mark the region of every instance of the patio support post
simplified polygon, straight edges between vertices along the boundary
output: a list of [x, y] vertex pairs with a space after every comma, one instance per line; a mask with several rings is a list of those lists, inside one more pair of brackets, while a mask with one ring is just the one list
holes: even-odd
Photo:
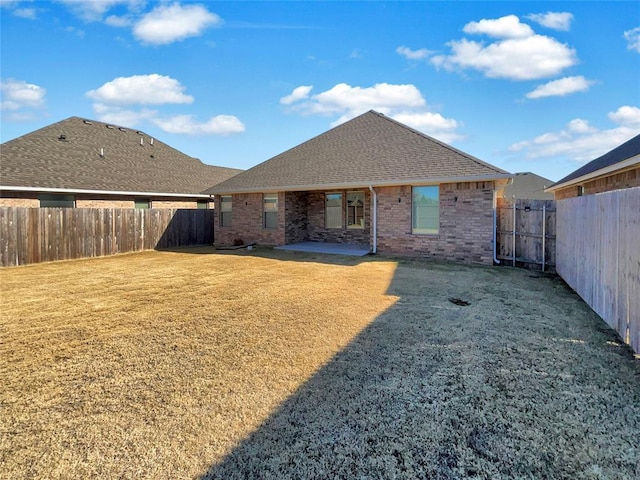
[[372, 194], [372, 224], [373, 244], [372, 253], [377, 253], [377, 192], [373, 189], [372, 185], [369, 185], [369, 189]]

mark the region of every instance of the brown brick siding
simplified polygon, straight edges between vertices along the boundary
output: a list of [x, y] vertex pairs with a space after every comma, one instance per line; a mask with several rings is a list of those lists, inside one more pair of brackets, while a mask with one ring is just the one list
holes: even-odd
[[579, 186], [584, 186], [584, 191], [583, 195], [589, 195], [614, 190], [630, 188], [640, 186], [640, 167], [629, 170], [608, 176], [599, 177], [579, 185], [574, 185], [555, 191], [555, 199], [559, 200], [578, 196], [578, 192]]
[[216, 214], [215, 231], [215, 245], [221, 246], [232, 245], [236, 239], [241, 239], [245, 244], [256, 243], [263, 245], [285, 245], [285, 192], [278, 192], [278, 227], [274, 229], [264, 229], [263, 224], [263, 193], [236, 194], [232, 195], [232, 224], [229, 228], [220, 226], [220, 215]]
[[[493, 182], [440, 184], [440, 230], [438, 235], [415, 235], [411, 233], [411, 186], [385, 187], [376, 188], [378, 200], [378, 231], [377, 244], [379, 253], [396, 255], [434, 257], [465, 263], [491, 264], [493, 257]], [[280, 245], [308, 240], [317, 241], [354, 243], [372, 245], [371, 212], [371, 196], [369, 190], [359, 189], [365, 193], [365, 229], [325, 229], [325, 194], [330, 192], [280, 192], [278, 229], [270, 230], [262, 228], [262, 194], [233, 194], [233, 218], [231, 227], [220, 227], [219, 214], [216, 220], [215, 245], [232, 245], [235, 239], [242, 239], [245, 244], [254, 242], [265, 245]], [[347, 190], [342, 190], [345, 202]]]
[[378, 234], [377, 245], [379, 253], [399, 255], [434, 257], [465, 263], [492, 264], [493, 255], [493, 182], [480, 182], [476, 183], [440, 184], [440, 226], [438, 235], [412, 235], [411, 214], [411, 187], [407, 186], [378, 188]]
[[[77, 194], [75, 197], [76, 208], [134, 208], [135, 204], [134, 197], [122, 197], [103, 195], [95, 195]], [[40, 205], [38, 194], [33, 192], [0, 192], [0, 206], [7, 207], [25, 207], [38, 208]], [[169, 209], [177, 209], [181, 208], [188, 209], [193, 209], [197, 208], [197, 201], [192, 199], [168, 198], [155, 199], [151, 198], [151, 204], [152, 208]], [[209, 202], [209, 207], [213, 208], [213, 202]]]
[[[349, 243], [365, 245], [370, 245], [370, 194], [368, 190], [361, 189], [349, 190], [349, 192], [364, 192], [364, 210], [365, 228], [356, 228], [350, 229], [346, 228], [346, 198], [347, 190], [341, 190], [310, 192], [308, 194], [308, 232], [307, 239], [313, 241], [339, 243]], [[342, 228], [325, 228], [326, 223], [325, 210], [325, 195], [331, 193], [342, 193], [342, 203], [343, 221]]]
[[31, 194], [19, 192], [0, 192], [0, 207], [16, 207], [39, 208], [39, 201], [37, 198], [33, 198], [33, 195]]

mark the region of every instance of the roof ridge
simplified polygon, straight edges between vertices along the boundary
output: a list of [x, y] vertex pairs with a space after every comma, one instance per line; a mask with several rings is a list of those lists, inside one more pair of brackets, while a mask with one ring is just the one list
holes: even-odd
[[372, 113], [397, 125], [404, 128], [413, 133], [436, 143], [449, 150], [465, 157], [481, 165], [492, 169], [500, 173], [510, 173], [493, 165], [483, 161], [474, 156], [456, 148], [433, 137], [398, 121], [392, 118], [374, 110], [370, 110], [366, 113]]

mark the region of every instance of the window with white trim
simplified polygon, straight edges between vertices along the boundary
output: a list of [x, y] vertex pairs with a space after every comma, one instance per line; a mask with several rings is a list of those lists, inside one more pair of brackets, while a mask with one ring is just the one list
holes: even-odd
[[439, 186], [421, 186], [412, 188], [412, 234], [439, 234]]
[[232, 195], [221, 195], [219, 200], [220, 216], [220, 227], [230, 227], [232, 224]]
[[360, 228], [364, 228], [364, 205], [365, 197], [364, 192], [347, 192], [346, 197], [347, 228], [353, 229]]
[[277, 192], [272, 194], [263, 194], [263, 227], [266, 229], [273, 229], [277, 228], [278, 224], [278, 196]]
[[325, 212], [326, 216], [325, 223], [326, 228], [343, 228], [343, 219], [342, 214], [343, 210], [342, 201], [342, 193], [327, 193], [325, 196], [325, 206], [326, 204]]

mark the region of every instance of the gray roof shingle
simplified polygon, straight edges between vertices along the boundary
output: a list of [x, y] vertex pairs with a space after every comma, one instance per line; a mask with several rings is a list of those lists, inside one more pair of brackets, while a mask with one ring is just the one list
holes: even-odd
[[370, 111], [309, 140], [207, 190], [208, 193], [237, 193], [246, 192], [318, 189], [343, 186], [390, 185], [411, 184], [412, 182], [443, 179], [449, 180], [475, 177], [486, 179], [508, 177], [508, 172], [493, 166], [374, 111]]
[[554, 189], [564, 184], [570, 184], [571, 181], [583, 176], [588, 175], [631, 158], [640, 154], [640, 133], [634, 137], [610, 151], [586, 164], [568, 175], [549, 187], [550, 189]]
[[76, 117], [71, 117], [2, 144], [0, 148], [0, 185], [7, 187], [47, 188], [77, 190], [94, 190], [116, 192], [143, 192], [193, 195], [200, 194], [206, 189], [235, 175], [242, 170], [207, 165], [159, 141], [140, 131]]

